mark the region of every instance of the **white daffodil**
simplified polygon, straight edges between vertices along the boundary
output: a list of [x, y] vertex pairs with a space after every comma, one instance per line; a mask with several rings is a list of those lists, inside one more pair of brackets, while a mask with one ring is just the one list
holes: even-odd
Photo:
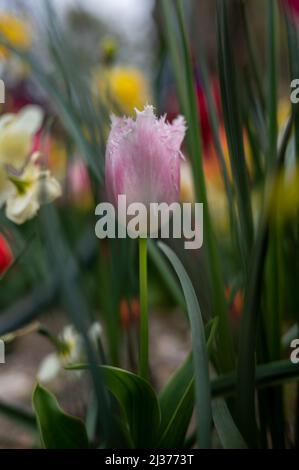
[[21, 111], [16, 114], [5, 114], [0, 117], [0, 163], [3, 165], [8, 165], [18, 171], [22, 171], [29, 157], [32, 146], [32, 140], [37, 131], [40, 129], [44, 117], [42, 109], [38, 106], [32, 105], [24, 106]]
[[9, 189], [8, 196], [6, 200], [6, 214], [7, 218], [17, 224], [21, 224], [34, 217], [37, 213], [41, 204], [49, 203], [53, 201], [62, 194], [61, 187], [57, 180], [51, 176], [49, 170], [41, 170], [36, 162], [39, 157], [39, 153], [32, 154], [32, 156], [23, 173], [18, 177], [10, 176], [10, 182], [13, 183], [11, 188]]
[[2, 166], [0, 162], [0, 208], [3, 206], [9, 196], [13, 191], [13, 184], [9, 181], [7, 173], [3, 165]]
[[[48, 355], [41, 362], [37, 375], [37, 379], [41, 382], [49, 382], [58, 376], [58, 374], [64, 371], [64, 367], [67, 365], [81, 362], [85, 360], [85, 355], [83, 341], [82, 337], [72, 325], [67, 325], [62, 331], [57, 340], [57, 351]], [[97, 322], [92, 324], [89, 330], [89, 337], [93, 345], [97, 348], [97, 344], [102, 332], [102, 326]]]

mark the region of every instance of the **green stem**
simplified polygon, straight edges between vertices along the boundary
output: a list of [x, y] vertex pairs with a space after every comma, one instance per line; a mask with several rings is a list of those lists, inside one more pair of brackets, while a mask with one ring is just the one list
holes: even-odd
[[139, 238], [139, 266], [140, 298], [140, 347], [139, 366], [139, 370], [140, 376], [146, 380], [148, 380], [148, 368], [149, 370], [148, 361], [148, 302], [147, 279], [147, 238]]

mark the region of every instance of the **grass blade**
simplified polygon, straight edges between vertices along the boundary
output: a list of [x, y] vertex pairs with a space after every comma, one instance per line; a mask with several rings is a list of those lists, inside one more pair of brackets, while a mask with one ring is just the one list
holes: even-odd
[[195, 388], [197, 419], [197, 429], [198, 443], [200, 448], [209, 448], [211, 445], [211, 426], [212, 422], [211, 399], [208, 359], [206, 344], [205, 332], [199, 305], [195, 293], [194, 289], [188, 276], [182, 264], [173, 251], [163, 243], [159, 243], [159, 247], [169, 260], [178, 275], [184, 294], [186, 300], [188, 313], [191, 326], [194, 372], [195, 376]]
[[218, 399], [213, 401], [212, 406], [213, 418], [217, 432], [224, 449], [246, 449], [247, 446], [232, 417], [226, 403], [224, 399]]
[[229, 2], [218, 0], [217, 5], [218, 33], [218, 53], [220, 81], [224, 119], [227, 136], [231, 164], [234, 182], [235, 184], [239, 218], [243, 243], [243, 254], [245, 266], [250, 255], [253, 238], [253, 226], [249, 185], [248, 175], [245, 158], [241, 120], [241, 114], [239, 104], [240, 101], [237, 90], [237, 85], [236, 70], [228, 25], [227, 5]]

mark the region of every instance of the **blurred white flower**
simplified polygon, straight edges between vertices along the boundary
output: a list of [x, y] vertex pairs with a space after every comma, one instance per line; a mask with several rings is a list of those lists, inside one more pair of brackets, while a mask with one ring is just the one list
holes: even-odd
[[34, 136], [41, 127], [44, 115], [42, 110], [39, 106], [29, 105], [24, 107], [21, 111], [16, 114], [9, 113], [5, 114], [0, 117], [0, 163], [3, 165], [7, 165], [17, 171], [22, 171], [30, 155], [32, 147], [32, 141]]
[[13, 183], [7, 192], [6, 205], [6, 214], [7, 218], [17, 224], [21, 224], [35, 216], [40, 208], [40, 205], [52, 202], [62, 194], [61, 187], [57, 180], [51, 176], [49, 170], [41, 170], [35, 161], [40, 157], [39, 153], [34, 153], [31, 158], [24, 171], [20, 177], [10, 177], [10, 181]]
[[[62, 331], [58, 338], [58, 344], [56, 352], [47, 355], [41, 362], [37, 375], [37, 379], [41, 382], [49, 382], [58, 376], [58, 374], [64, 371], [64, 367], [70, 364], [78, 363], [85, 360], [84, 346], [82, 337], [72, 325], [67, 325]], [[102, 333], [102, 326], [97, 322], [92, 324], [89, 330], [89, 337], [94, 347], [97, 347], [97, 343]]]
[[7, 173], [4, 168], [5, 167], [0, 164], [0, 209], [6, 201], [11, 192], [13, 188], [13, 186], [11, 182], [10, 182], [8, 178]]

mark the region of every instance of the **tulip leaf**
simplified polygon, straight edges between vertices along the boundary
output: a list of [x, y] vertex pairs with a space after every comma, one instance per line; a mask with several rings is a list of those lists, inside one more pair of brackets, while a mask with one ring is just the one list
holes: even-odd
[[[134, 447], [139, 448], [152, 448], [156, 445], [160, 424], [160, 406], [156, 394], [148, 382], [135, 374], [125, 370], [110, 366], [99, 366], [103, 374], [104, 381], [108, 389], [117, 400], [127, 421]], [[74, 364], [66, 368], [69, 370], [85, 370], [90, 367], [86, 364]]]
[[180, 280], [186, 301], [188, 314], [191, 327], [194, 372], [195, 378], [195, 391], [197, 418], [197, 427], [198, 443], [201, 448], [208, 448], [211, 444], [211, 430], [212, 422], [211, 399], [211, 394], [209, 374], [208, 357], [204, 326], [199, 305], [194, 289], [187, 273], [181, 262], [173, 251], [163, 243], [159, 243], [159, 247], [170, 261]]
[[88, 439], [86, 429], [82, 421], [77, 418], [67, 414], [62, 410], [53, 394], [39, 384], [37, 384], [33, 394], [33, 407], [36, 414], [37, 421], [41, 439], [43, 446], [47, 449], [83, 449], [89, 447]]
[[130, 372], [117, 368], [106, 366], [101, 367], [104, 373], [104, 379], [107, 387], [119, 402], [123, 411], [126, 416], [130, 430], [133, 442], [137, 448], [149, 448], [154, 446], [157, 436], [160, 420], [160, 409], [156, 395], [149, 383], [140, 377]]
[[[192, 415], [194, 404], [194, 373], [192, 360], [192, 356], [190, 353], [185, 361], [173, 375], [167, 384], [161, 392], [159, 397], [159, 401], [161, 410], [161, 424], [160, 429], [161, 439], [158, 447], [167, 448], [180, 448], [183, 444]], [[214, 317], [205, 327], [206, 341], [208, 352], [212, 348], [218, 324], [218, 317]]]
[[194, 377], [193, 370], [192, 355], [190, 354], [179, 369], [176, 372], [162, 391], [159, 397], [159, 401], [161, 410], [160, 440], [159, 445], [160, 448], [180, 448], [183, 444], [193, 411], [194, 405]]

